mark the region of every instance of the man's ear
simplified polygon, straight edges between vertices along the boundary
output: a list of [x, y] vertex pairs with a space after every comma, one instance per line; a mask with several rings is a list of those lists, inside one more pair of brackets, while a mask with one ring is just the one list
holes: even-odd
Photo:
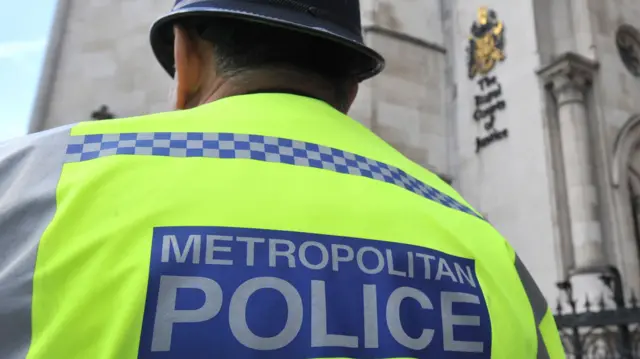
[[189, 101], [193, 94], [199, 90], [199, 81], [202, 69], [202, 65], [195, 40], [190, 37], [188, 31], [183, 27], [179, 25], [174, 25], [174, 51], [175, 69], [176, 97], [175, 109], [186, 109]]

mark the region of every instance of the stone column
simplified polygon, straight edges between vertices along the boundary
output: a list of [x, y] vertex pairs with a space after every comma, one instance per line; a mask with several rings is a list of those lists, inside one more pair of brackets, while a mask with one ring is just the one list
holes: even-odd
[[36, 97], [33, 107], [29, 125], [29, 133], [39, 132], [46, 129], [46, 120], [57, 74], [59, 61], [61, 55], [63, 38], [66, 30], [71, 2], [70, 0], [58, 0], [53, 21], [49, 36], [46, 53], [43, 66], [41, 73]]
[[[598, 192], [591, 151], [591, 141], [586, 100], [586, 95], [589, 90], [594, 73], [598, 66], [592, 61], [574, 53], [566, 53], [548, 66], [542, 69], [539, 73], [555, 99], [556, 114], [559, 125], [562, 153], [553, 155], [561, 155], [562, 168], [554, 170], [563, 172], [567, 191], [566, 196], [556, 196], [560, 200], [566, 198], [569, 210], [570, 226], [570, 239], [562, 238], [570, 241], [574, 258], [574, 270], [581, 270], [602, 266], [608, 262], [604, 252], [600, 215], [598, 211]], [[592, 292], [601, 290], [601, 285], [594, 274], [591, 279], [581, 279], [582, 287], [578, 292]]]
[[361, 85], [360, 92], [350, 114], [411, 160], [425, 167], [450, 176], [451, 162], [448, 153], [450, 135], [448, 127], [451, 121], [446, 110], [447, 104], [444, 89], [447, 84], [445, 74], [446, 49], [444, 47], [440, 1], [428, 0], [399, 1], [395, 0], [362, 0], [363, 30], [367, 44], [381, 53], [387, 59], [387, 65], [383, 73]]

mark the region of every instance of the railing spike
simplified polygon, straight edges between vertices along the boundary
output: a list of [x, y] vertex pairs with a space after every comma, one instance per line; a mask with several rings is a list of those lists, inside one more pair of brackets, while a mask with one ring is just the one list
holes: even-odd
[[598, 304], [600, 310], [604, 310], [606, 309], [606, 305], [605, 298], [604, 294], [601, 294]]
[[558, 315], [562, 315], [563, 309], [563, 307], [562, 302], [560, 298], [557, 298], [556, 310], [556, 314]]
[[591, 304], [592, 305], [589, 299], [589, 295], [587, 294], [585, 294], [585, 300], [584, 302], [585, 306], [585, 310], [588, 312], [590, 312], [591, 308]]
[[632, 291], [630, 298], [630, 302], [631, 308], [637, 308], [638, 306], [638, 298], [636, 296], [634, 291]]
[[568, 303], [571, 309], [573, 315], [577, 313], [577, 305], [576, 300], [572, 297], [571, 296], [568, 300]]

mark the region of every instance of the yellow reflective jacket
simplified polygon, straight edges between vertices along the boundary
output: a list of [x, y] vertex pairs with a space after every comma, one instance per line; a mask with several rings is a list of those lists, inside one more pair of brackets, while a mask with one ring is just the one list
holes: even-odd
[[454, 191], [439, 178], [401, 155], [363, 126], [316, 99], [284, 94], [256, 94], [228, 98], [190, 110], [108, 121], [83, 123], [26, 137], [0, 145], [0, 359], [257, 358], [426, 358], [523, 359], [564, 357], [554, 320], [537, 286], [506, 241]]

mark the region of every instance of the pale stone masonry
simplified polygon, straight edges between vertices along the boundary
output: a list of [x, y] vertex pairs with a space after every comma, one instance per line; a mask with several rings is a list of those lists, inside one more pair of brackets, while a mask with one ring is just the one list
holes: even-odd
[[[637, 149], [640, 139], [640, 79], [624, 67], [616, 41], [617, 31], [624, 25], [634, 25], [640, 17], [640, 2], [625, 0], [482, 0], [362, 0], [365, 40], [388, 59], [387, 69], [378, 77], [363, 84], [351, 115], [413, 160], [449, 180], [511, 243], [551, 301], [558, 295], [556, 282], [579, 270], [596, 270], [602, 265], [613, 265], [619, 268], [627, 285], [640, 290], [639, 240], [640, 162]], [[153, 20], [171, 7], [173, 0], [60, 0], [31, 129], [37, 131], [72, 122], [89, 120], [91, 113], [106, 104], [119, 118], [167, 110], [170, 81], [153, 57], [148, 42], [148, 29]], [[470, 78], [468, 52], [472, 26], [483, 6], [495, 12], [495, 20], [503, 23], [505, 60], [498, 61], [488, 74]], [[575, 278], [587, 293], [602, 290], [593, 274], [586, 279]], [[491, 30], [501, 33], [496, 24]]]
[[49, 70], [53, 73], [45, 78], [54, 78], [46, 94], [42, 94], [36, 108], [32, 129], [36, 130], [89, 119], [92, 112], [104, 103], [120, 117], [169, 110], [168, 99], [170, 80], [156, 62], [149, 45], [149, 30], [151, 23], [172, 5], [172, 0], [123, 0], [119, 1], [91, 0], [81, 1], [59, 0], [58, 7], [62, 19], [54, 25], [52, 37], [61, 39], [52, 43], [49, 52], [55, 52], [56, 67]]

